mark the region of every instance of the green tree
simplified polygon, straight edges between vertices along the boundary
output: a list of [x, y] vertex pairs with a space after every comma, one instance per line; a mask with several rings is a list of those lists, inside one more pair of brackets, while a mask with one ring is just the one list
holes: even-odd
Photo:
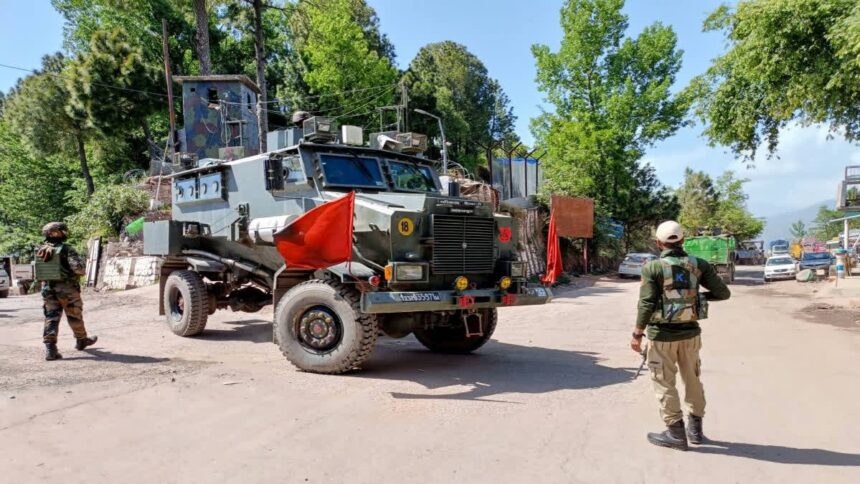
[[800, 219], [796, 220], [798, 221], [793, 222], [790, 228], [790, 233], [795, 240], [800, 240], [807, 236], [808, 232], [806, 225], [804, 221]]
[[705, 123], [705, 134], [712, 144], [724, 145], [752, 160], [760, 144], [765, 141], [771, 154], [776, 148], [780, 131], [794, 120], [802, 124], [829, 123], [833, 132], [840, 133], [850, 140], [860, 140], [860, 39], [860, 8], [855, 0], [831, 0], [825, 1], [803, 0], [742, 0], [733, 9], [723, 5], [710, 15], [705, 23], [705, 30], [722, 30], [726, 35], [729, 47], [727, 52], [714, 60], [707, 72], [692, 81], [687, 93], [696, 97], [696, 113]]
[[194, 16], [190, 0], [52, 0], [52, 4], [65, 18], [64, 34], [66, 50], [77, 54], [88, 52], [92, 37], [99, 31], [111, 31], [119, 29], [127, 33], [129, 38], [134, 40], [135, 46], [141, 48], [145, 61], [159, 66], [163, 61], [162, 44], [162, 18], [167, 21], [171, 61], [174, 75], [190, 74], [199, 72], [199, 65], [194, 58], [196, 34]]
[[[828, 241], [838, 237], [842, 232], [845, 225], [841, 223], [829, 223], [830, 221], [844, 217], [845, 213], [834, 209], [830, 209], [825, 206], [821, 206], [809, 229], [809, 234], [822, 241]], [[849, 229], [855, 229], [860, 228], [860, 220], [849, 220]]]
[[734, 234], [740, 241], [753, 238], [760, 234], [764, 227], [764, 222], [750, 214], [746, 204], [748, 196], [742, 188], [749, 180], [736, 178], [732, 171], [727, 171], [717, 179], [716, 183], [706, 173], [686, 168], [683, 185], [676, 191], [680, 204], [680, 222], [687, 233], [694, 234], [702, 230], [719, 228], [724, 232]]
[[615, 219], [623, 223], [625, 228], [623, 241], [625, 253], [636, 249], [644, 249], [650, 245], [652, 240], [652, 229], [664, 221], [677, 219], [680, 209], [680, 205], [677, 196], [659, 182], [654, 169], [650, 164], [642, 167], [637, 166], [633, 175], [634, 182], [631, 189], [622, 191], [619, 204], [624, 204], [627, 208], [623, 213], [616, 215]]
[[[409, 88], [411, 105], [442, 117], [447, 141], [451, 144], [448, 157], [458, 161], [471, 171], [475, 170], [483, 153], [480, 144], [489, 145], [491, 141], [504, 139], [512, 135], [515, 118], [506, 95], [497, 81], [489, 77], [487, 70], [483, 63], [463, 46], [450, 40], [426, 45], [421, 48], [404, 75], [403, 81]], [[412, 116], [409, 129], [432, 135], [439, 135], [436, 120], [423, 116]]]
[[139, 214], [147, 209], [149, 200], [148, 193], [129, 186], [120, 184], [102, 186], [90, 199], [79, 198], [72, 200], [72, 205], [75, 211], [67, 220], [72, 236], [80, 241], [93, 236], [115, 237], [119, 234], [128, 218]]
[[12, 130], [7, 120], [0, 118], [0, 254], [28, 254], [41, 240], [41, 227], [46, 223], [53, 220], [62, 220], [71, 212], [65, 202], [66, 193], [73, 188], [72, 172], [74, 168], [64, 156], [52, 155], [48, 156], [34, 155], [25, 145], [19, 135]]
[[146, 134], [150, 132], [146, 116], [165, 106], [165, 98], [152, 94], [158, 91], [163, 79], [159, 79], [160, 70], [144, 60], [141, 48], [130, 43], [127, 35], [121, 28], [110, 31], [96, 31], [91, 38], [88, 49], [71, 62], [66, 70], [66, 87], [70, 95], [67, 111], [86, 125], [96, 129], [108, 136], [128, 132], [130, 127], [141, 127]]
[[285, 101], [291, 109], [299, 109], [339, 117], [338, 122], [368, 125], [376, 118], [376, 108], [394, 102], [394, 87], [398, 74], [393, 64], [394, 54], [393, 46], [380, 31], [375, 11], [362, 0], [300, 0], [293, 9], [289, 19], [289, 38], [291, 48], [284, 61], [277, 63], [286, 71], [278, 90], [278, 97]]
[[711, 227], [715, 222], [717, 211], [719, 207], [719, 194], [710, 176], [700, 171], [695, 171], [687, 167], [685, 171], [683, 185], [677, 190], [677, 195], [680, 205], [680, 215], [679, 222], [688, 233], [695, 233], [699, 230]]
[[42, 70], [21, 80], [14, 88], [5, 108], [4, 116], [23, 141], [26, 146], [41, 156], [50, 156], [62, 153], [76, 152], [81, 172], [86, 185], [87, 194], [91, 195], [95, 189], [85, 145], [93, 130], [79, 116], [73, 115], [69, 103], [70, 94], [65, 84], [66, 67], [67, 61], [60, 53], [43, 57]]
[[639, 161], [647, 148], [673, 134], [683, 123], [690, 103], [686, 98], [672, 93], [671, 88], [681, 64], [682, 53], [676, 47], [676, 35], [671, 28], [658, 23], [648, 26], [636, 37], [627, 36], [628, 20], [622, 12], [623, 0], [567, 0], [561, 9], [562, 43], [555, 53], [546, 45], [534, 45], [532, 50], [536, 60], [538, 86], [554, 109], [533, 120], [532, 127], [538, 141], [549, 152], [543, 162], [546, 192], [585, 196], [595, 199], [599, 214], [618, 219], [624, 218], [627, 200], [621, 194], [634, 188]]
[[715, 226], [721, 227], [725, 231], [733, 234], [740, 240], [746, 240], [754, 238], [760, 234], [764, 228], [764, 220], [755, 217], [749, 211], [746, 204], [748, 197], [742, 186], [750, 180], [746, 179], [737, 179], [732, 171], [727, 171], [717, 179], [716, 187], [719, 195]]

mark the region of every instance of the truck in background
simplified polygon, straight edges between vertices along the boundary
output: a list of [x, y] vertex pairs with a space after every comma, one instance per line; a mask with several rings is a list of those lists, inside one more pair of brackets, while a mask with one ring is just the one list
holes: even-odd
[[737, 252], [737, 261], [738, 265], [763, 265], [766, 259], [764, 249], [764, 241], [758, 240], [753, 240], [751, 241], [745, 241], [740, 243]]
[[768, 256], [771, 257], [777, 255], [788, 255], [790, 246], [789, 241], [781, 239], [771, 241], [768, 245]]
[[714, 266], [721, 278], [727, 283], [733, 282], [735, 278], [735, 266], [737, 262], [737, 243], [735, 237], [730, 235], [718, 235], [716, 236], [697, 236], [686, 239], [684, 243], [684, 250], [690, 255], [704, 260]]

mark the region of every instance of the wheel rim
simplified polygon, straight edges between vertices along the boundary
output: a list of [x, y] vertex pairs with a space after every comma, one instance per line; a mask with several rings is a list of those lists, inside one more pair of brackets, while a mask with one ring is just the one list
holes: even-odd
[[324, 306], [316, 306], [305, 311], [297, 320], [295, 333], [300, 344], [306, 348], [318, 352], [327, 352], [333, 350], [341, 341], [343, 330], [341, 321], [332, 309]]
[[179, 292], [178, 288], [172, 288], [170, 292], [170, 298], [169, 296], [170, 306], [170, 310], [171, 316], [174, 321], [179, 321], [182, 319], [185, 309], [185, 301], [180, 290]]

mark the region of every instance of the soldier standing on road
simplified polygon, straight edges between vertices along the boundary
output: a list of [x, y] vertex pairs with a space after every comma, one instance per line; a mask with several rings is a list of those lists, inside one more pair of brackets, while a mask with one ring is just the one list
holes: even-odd
[[[701, 331], [698, 321], [707, 317], [707, 300], [727, 300], [731, 293], [712, 266], [705, 261], [688, 255], [683, 250], [684, 235], [682, 227], [675, 221], [666, 221], [657, 228], [657, 246], [662, 250], [660, 259], [647, 264], [642, 271], [637, 320], [630, 346], [637, 354], [642, 352], [642, 339], [646, 334], [649, 341], [646, 357], [657, 398], [660, 404], [660, 413], [667, 427], [666, 431], [659, 433], [649, 433], [647, 437], [652, 444], [683, 450], [688, 449], [688, 442], [699, 445], [704, 439], [702, 423], [705, 410], [705, 395], [700, 377], [701, 365], [699, 354], [701, 347]], [[675, 376], [679, 371], [685, 387], [685, 401], [688, 412], [688, 424], [685, 428]], [[699, 295], [699, 284], [710, 291]]]
[[65, 312], [67, 321], [76, 339], [76, 350], [82, 350], [96, 343], [98, 337], [88, 337], [82, 316], [83, 307], [79, 279], [85, 272], [85, 264], [73, 247], [65, 244], [68, 233], [66, 224], [59, 222], [50, 222], [41, 229], [46, 242], [36, 251], [37, 263], [37, 277], [44, 281], [42, 292], [45, 319], [43, 339], [46, 349], [46, 361], [63, 358], [57, 348], [57, 337], [61, 316]]

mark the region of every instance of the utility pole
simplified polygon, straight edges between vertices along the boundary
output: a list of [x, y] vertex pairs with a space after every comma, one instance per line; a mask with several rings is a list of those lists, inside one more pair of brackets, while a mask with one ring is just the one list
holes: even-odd
[[162, 30], [163, 52], [167, 90], [169, 114], [169, 140], [170, 154], [175, 153], [176, 149], [176, 139], [175, 116], [172, 89], [172, 75], [170, 63], [167, 32], [167, 23], [166, 19], [162, 19]]
[[253, 0], [252, 4], [254, 12], [254, 24], [255, 46], [256, 65], [257, 85], [260, 91], [257, 104], [258, 124], [258, 140], [260, 152], [263, 153], [267, 151], [268, 113], [267, 92], [267, 85], [265, 75], [266, 64], [263, 40], [262, 23], [262, 13], [264, 6], [261, 0]]

